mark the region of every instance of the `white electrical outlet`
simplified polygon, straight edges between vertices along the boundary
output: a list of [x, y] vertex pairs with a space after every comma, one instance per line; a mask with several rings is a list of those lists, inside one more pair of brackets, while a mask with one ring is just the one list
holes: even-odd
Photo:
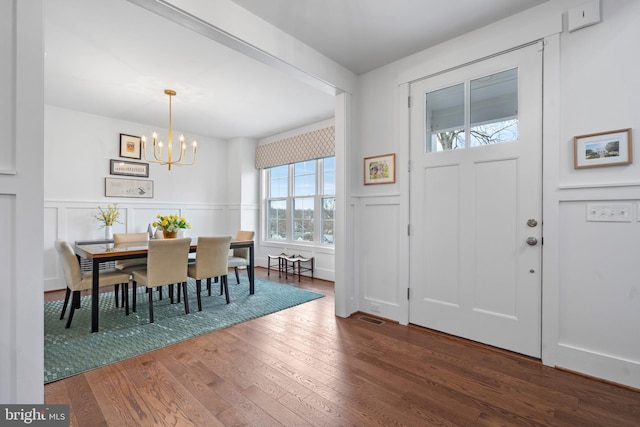
[[630, 203], [595, 203], [593, 204], [587, 204], [587, 208], [586, 217], [587, 221], [596, 222], [631, 222], [632, 204]]
[[376, 313], [380, 313], [381, 308], [379, 303], [371, 303], [370, 307], [372, 312]]

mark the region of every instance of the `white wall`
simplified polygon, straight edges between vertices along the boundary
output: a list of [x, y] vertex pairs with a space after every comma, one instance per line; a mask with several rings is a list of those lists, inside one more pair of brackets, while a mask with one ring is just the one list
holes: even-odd
[[[640, 83], [634, 77], [640, 63], [636, 45], [640, 37], [640, 1], [602, 1], [602, 23], [571, 33], [561, 31], [565, 12], [584, 1], [564, 0], [552, 2], [361, 76], [354, 101], [356, 145], [352, 149], [356, 160], [374, 154], [397, 152], [398, 180], [393, 186], [362, 186], [362, 166], [354, 161], [352, 174], [352, 199], [358, 224], [355, 238], [357, 274], [355, 278], [360, 310], [403, 322], [408, 320], [406, 297], [408, 263], [404, 257], [391, 254], [396, 249], [401, 256], [409, 241], [406, 235], [408, 196], [406, 164], [408, 159], [406, 84], [413, 80], [541, 38], [545, 39], [544, 66], [544, 145], [543, 352], [543, 364], [558, 366], [640, 388], [640, 288], [637, 243], [640, 236], [640, 164], [582, 170], [573, 170], [572, 136], [631, 127], [636, 134], [640, 128], [640, 107], [633, 94], [640, 93]], [[633, 206], [633, 222], [618, 224], [585, 222], [586, 205], [592, 202], [629, 200]], [[376, 231], [386, 226], [382, 235], [389, 250], [369, 250], [377, 241]], [[383, 218], [392, 218], [400, 224], [394, 230]], [[372, 313], [371, 302], [381, 305], [380, 313]]]
[[[110, 159], [119, 159], [119, 133], [135, 135], [151, 134], [153, 130], [147, 125], [123, 121], [47, 105], [45, 109], [44, 226], [45, 276], [45, 290], [61, 289], [65, 286], [53, 245], [56, 238], [61, 238], [70, 242], [104, 238], [104, 233], [94, 216], [98, 211], [96, 207], [118, 202], [121, 212], [121, 224], [114, 225], [114, 232], [144, 232], [158, 214], [176, 213], [186, 217], [193, 227], [185, 233], [190, 236], [227, 234], [235, 235], [236, 227], [229, 218], [241, 213], [229, 209], [227, 187], [230, 179], [229, 174], [227, 142], [197, 135], [188, 135], [189, 139], [194, 138], [198, 140], [198, 152], [196, 162], [193, 166], [167, 168], [157, 164], [150, 163], [149, 178], [154, 182], [154, 197], [150, 199], [144, 198], [124, 198], [104, 197], [104, 177], [127, 178], [110, 174]], [[159, 134], [167, 134], [165, 129], [157, 129]]]
[[[161, 135], [166, 135], [166, 129], [156, 129], [144, 124], [123, 121], [47, 105], [45, 111], [45, 199], [50, 200], [102, 200], [104, 204], [115, 200], [104, 196], [104, 178], [109, 176], [109, 159], [116, 159], [147, 163], [144, 159], [138, 160], [119, 157], [119, 133], [150, 136], [154, 129]], [[185, 138], [198, 140], [198, 150], [195, 165], [180, 167], [173, 166], [170, 172], [166, 166], [150, 163], [149, 178], [140, 178], [154, 180], [154, 193], [153, 202], [190, 203], [227, 202], [227, 145], [225, 141], [199, 135], [192, 135], [185, 132]], [[135, 199], [135, 201], [146, 201], [146, 199]], [[127, 178], [120, 176], [111, 176], [118, 178]]]

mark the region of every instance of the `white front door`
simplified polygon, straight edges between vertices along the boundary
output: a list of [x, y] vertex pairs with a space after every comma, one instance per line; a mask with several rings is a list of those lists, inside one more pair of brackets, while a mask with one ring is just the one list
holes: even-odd
[[410, 258], [410, 322], [415, 324], [534, 357], [541, 356], [542, 133], [542, 59], [541, 44], [529, 46], [416, 82], [411, 84]]

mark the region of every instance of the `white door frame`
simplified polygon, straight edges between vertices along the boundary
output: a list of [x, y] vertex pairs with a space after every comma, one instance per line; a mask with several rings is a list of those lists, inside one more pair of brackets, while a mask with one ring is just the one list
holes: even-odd
[[[398, 155], [400, 162], [398, 166], [398, 172], [408, 178], [400, 180], [401, 188], [401, 194], [406, 194], [406, 203], [402, 203], [402, 217], [407, 218], [407, 225], [409, 221], [411, 195], [410, 190], [409, 174], [408, 170], [410, 166], [409, 160], [410, 156], [410, 111], [407, 107], [407, 101], [409, 97], [411, 89], [411, 84], [438, 75], [488, 59], [515, 50], [535, 44], [539, 45], [540, 50], [543, 45], [541, 41], [527, 43], [521, 46], [483, 58], [476, 60], [445, 70], [440, 71], [412, 81], [400, 84], [398, 88], [398, 98], [397, 102], [399, 114], [398, 119], [402, 126], [398, 127], [401, 140], [408, 141], [402, 147]], [[400, 266], [399, 294], [401, 295], [409, 286], [410, 276], [409, 272], [411, 267], [409, 254], [410, 240], [409, 236], [404, 240], [405, 244], [400, 244], [400, 259], [406, 260], [405, 266]], [[408, 324], [410, 316], [409, 309], [409, 298], [400, 300], [399, 309], [399, 323], [404, 324]], [[407, 171], [404, 170], [402, 160], [406, 158]], [[541, 335], [542, 347], [546, 347]], [[542, 274], [540, 277], [540, 286], [542, 286]], [[545, 73], [544, 66], [542, 70], [543, 76]], [[540, 325], [541, 333], [542, 336], [542, 325]], [[541, 309], [544, 301], [541, 301]], [[546, 107], [542, 109], [546, 112]], [[539, 221], [542, 222], [542, 216]]]

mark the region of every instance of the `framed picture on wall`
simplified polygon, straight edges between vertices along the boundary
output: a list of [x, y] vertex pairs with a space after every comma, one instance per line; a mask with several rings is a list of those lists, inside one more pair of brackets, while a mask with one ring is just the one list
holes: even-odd
[[384, 154], [386, 155], [375, 156], [364, 158], [364, 185], [395, 183], [395, 154]]
[[149, 177], [149, 164], [147, 163], [136, 162], [126, 161], [115, 159], [110, 159], [110, 174], [113, 175], [136, 176], [141, 177]]
[[154, 184], [152, 180], [129, 179], [121, 178], [113, 178], [105, 177], [105, 197], [121, 197], [144, 198], [153, 198]]
[[120, 157], [136, 159], [141, 159], [141, 137], [135, 136], [124, 134], [120, 134]]
[[582, 135], [574, 137], [574, 165], [575, 169], [630, 164], [632, 161], [631, 129], [623, 129], [613, 131]]

